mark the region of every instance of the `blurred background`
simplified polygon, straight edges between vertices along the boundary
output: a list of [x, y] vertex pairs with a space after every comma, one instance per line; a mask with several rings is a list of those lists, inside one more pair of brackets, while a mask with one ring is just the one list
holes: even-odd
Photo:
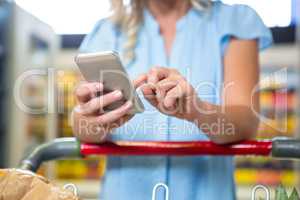
[[[73, 61], [79, 45], [84, 37], [92, 28], [96, 21], [109, 15], [109, 0], [42, 0], [22, 0], [10, 1], [0, 0], [0, 115], [0, 168], [17, 167], [22, 158], [38, 145], [57, 137], [68, 137], [73, 135], [69, 124], [71, 110], [75, 103], [73, 96], [73, 89], [81, 78]], [[246, 4], [254, 8], [271, 29], [275, 42], [274, 46], [260, 55], [261, 67], [261, 82], [260, 86], [262, 111], [263, 116], [258, 135], [259, 139], [272, 138], [278, 136], [299, 137], [299, 116], [300, 110], [299, 103], [300, 81], [300, 49], [297, 39], [300, 32], [296, 25], [300, 23], [300, 0], [223, 0], [230, 4]], [[282, 183], [285, 187], [299, 186], [299, 163], [292, 161], [281, 161], [257, 157], [236, 157], [236, 166], [235, 177], [238, 187], [238, 199], [250, 199], [251, 188], [259, 183], [274, 187]], [[83, 160], [64, 160], [45, 164], [38, 172], [61, 184], [72, 182], [77, 184], [82, 197], [95, 198], [101, 189], [99, 185], [101, 178], [105, 173], [105, 157], [96, 157]], [[27, 76], [27, 71], [32, 72], [36, 75]]]

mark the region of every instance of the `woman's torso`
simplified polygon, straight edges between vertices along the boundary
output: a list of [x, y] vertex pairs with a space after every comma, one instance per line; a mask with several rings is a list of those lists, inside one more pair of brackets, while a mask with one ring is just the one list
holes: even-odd
[[[176, 35], [169, 58], [165, 53], [164, 42], [160, 34], [158, 25], [149, 12], [145, 11], [144, 18], [145, 22], [139, 33], [136, 51], [136, 60], [125, 67], [132, 79], [143, 73], [147, 72], [152, 66], [163, 66], [175, 68], [193, 85], [201, 99], [216, 104], [221, 104], [220, 90], [223, 82], [223, 67], [222, 60], [227, 40], [223, 26], [217, 18], [221, 14], [213, 12], [229, 12], [232, 7], [216, 2], [211, 11], [203, 12], [191, 9], [188, 14], [178, 21]], [[102, 184], [101, 193], [101, 200], [124, 200], [129, 199], [133, 200], [150, 199], [153, 187], [158, 183], [164, 183], [170, 187], [170, 200], [198, 200], [234, 199], [233, 163], [231, 157], [194, 156], [195, 157], [152, 156], [154, 157], [108, 157], [107, 171]], [[194, 124], [183, 120], [161, 114], [140, 95], [147, 110], [142, 114], [138, 114], [126, 124], [116, 130], [111, 136], [110, 140], [140, 140], [175, 141], [189, 141], [208, 140], [207, 136]], [[81, 50], [91, 52], [113, 50], [122, 53], [122, 45], [127, 38], [107, 20], [102, 20], [83, 44]], [[215, 127], [225, 131], [226, 127], [220, 122], [216, 122]], [[160, 193], [157, 199], [163, 200], [163, 192]]]

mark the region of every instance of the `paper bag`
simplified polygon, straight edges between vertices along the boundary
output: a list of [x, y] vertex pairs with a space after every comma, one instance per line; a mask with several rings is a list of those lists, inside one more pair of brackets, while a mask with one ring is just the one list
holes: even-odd
[[61, 188], [56, 186], [52, 184], [46, 179], [40, 176], [38, 176], [30, 172], [17, 170], [7, 170], [1, 178], [0, 176], [0, 200], [79, 200], [72, 192]]

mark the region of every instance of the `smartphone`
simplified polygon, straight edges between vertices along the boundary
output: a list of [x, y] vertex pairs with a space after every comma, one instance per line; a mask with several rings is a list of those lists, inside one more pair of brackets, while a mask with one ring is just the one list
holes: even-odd
[[81, 73], [87, 82], [91, 82], [95, 82], [94, 81], [103, 83], [104, 87], [104, 90], [102, 94], [108, 93], [115, 90], [120, 90], [123, 94], [123, 99], [108, 106], [104, 108], [104, 112], [110, 111], [115, 109], [119, 107], [128, 100], [132, 100], [133, 106], [131, 110], [130, 109], [130, 114], [140, 113], [144, 111], [144, 106], [142, 102], [138, 96], [132, 83], [119, 57], [118, 53], [111, 51], [107, 51], [107, 52], [87, 53], [80, 54], [75, 57], [75, 61]]

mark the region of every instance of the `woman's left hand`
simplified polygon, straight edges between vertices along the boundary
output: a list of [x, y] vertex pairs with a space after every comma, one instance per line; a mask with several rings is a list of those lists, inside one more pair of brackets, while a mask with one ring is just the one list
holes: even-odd
[[200, 100], [195, 90], [187, 80], [176, 69], [161, 67], [154, 67], [146, 74], [142, 75], [138, 78], [139, 80], [144, 79], [144, 83], [141, 88], [142, 91], [146, 99], [161, 112], [168, 115], [174, 116], [178, 118], [185, 119], [189, 121], [193, 121], [193, 114], [198, 107]]

